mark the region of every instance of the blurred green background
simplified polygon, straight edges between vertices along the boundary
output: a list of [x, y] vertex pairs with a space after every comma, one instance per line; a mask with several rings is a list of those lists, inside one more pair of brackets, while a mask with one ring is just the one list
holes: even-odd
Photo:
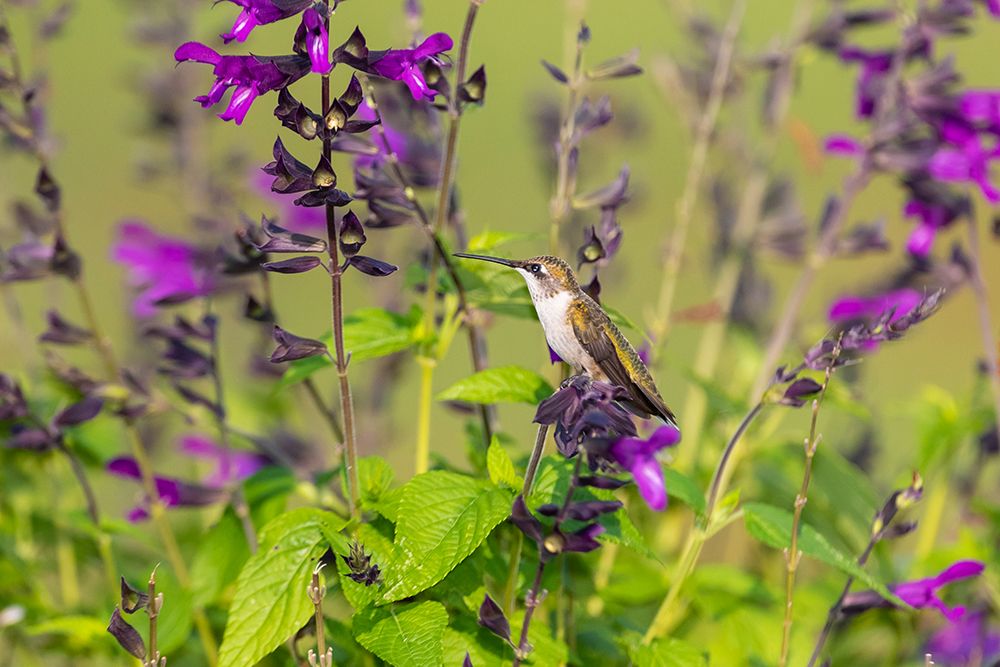
[[[147, 112], [139, 79], [150, 70], [172, 68], [172, 53], [137, 39], [135, 27], [148, 9], [146, 2], [79, 1], [63, 35], [43, 54], [24, 44], [26, 67], [50, 71], [49, 122], [59, 145], [54, 162], [72, 240], [85, 257], [85, 272], [99, 301], [98, 310], [121, 351], [136, 356], [141, 345], [132, 332], [122, 268], [108, 260], [115, 227], [123, 218], [140, 217], [167, 233], [191, 234], [184, 187], [178, 180], [141, 181], [137, 165], [164, 156], [164, 147], [144, 134]], [[680, 18], [685, 8], [651, 0], [588, 3], [528, 0], [489, 0], [482, 8], [472, 41], [470, 65], [486, 64], [489, 80], [486, 106], [467, 113], [460, 138], [458, 183], [470, 233], [498, 230], [537, 234], [508, 248], [512, 255], [529, 256], [547, 250], [548, 202], [553, 187], [542, 166], [550, 147], [539, 145], [536, 114], [544, 101], [562, 101], [563, 91], [544, 72], [539, 59], [564, 64], [573, 17], [581, 9], [594, 35], [586, 57], [591, 64], [638, 46], [644, 67], [665, 55], [684, 62], [694, 51]], [[612, 179], [624, 162], [631, 167], [633, 199], [619, 212], [625, 239], [620, 254], [602, 276], [604, 301], [641, 324], [647, 321], [659, 285], [665, 239], [674, 224], [675, 210], [690, 159], [690, 135], [669, 94], [645, 75], [594, 87], [593, 94], [611, 94], [617, 119], [582, 146], [579, 190], [587, 191]], [[971, 294], [963, 288], [938, 315], [900, 344], [888, 346], [864, 363], [863, 397], [875, 411], [879, 450], [897, 465], [877, 467], [880, 474], [897, 479], [914, 460], [915, 414], [907, 404], [929, 384], [963, 396], [971, 390], [981, 342]], [[803, 314], [803, 347], [826, 333], [826, 305], [838, 294], [858, 291], [902, 265], [902, 242], [911, 226], [901, 218], [902, 194], [887, 178], [880, 178], [865, 192], [851, 214], [852, 221], [886, 218], [894, 250], [876, 257], [832, 262], [823, 272]], [[832, 131], [853, 131], [853, 72], [824, 53], [805, 51], [789, 118], [817, 142]], [[237, 149], [254, 165], [268, 161], [277, 127], [271, 98], [259, 100], [241, 128], [190, 105], [205, 117], [202, 145], [215, 157]], [[782, 137], [774, 168], [792, 177], [801, 206], [813, 227], [826, 197], [837, 189], [850, 164], [835, 159], [812, 165], [788, 135]], [[329, 328], [328, 290], [320, 271], [297, 276], [276, 276], [276, 301], [289, 330], [316, 337]], [[333, 42], [340, 43], [358, 23], [373, 49], [404, 45], [409, 38], [400, 2], [352, 0], [341, 5], [332, 21]], [[708, 301], [714, 285], [708, 247], [713, 234], [712, 211], [703, 196], [696, 208], [676, 305], [681, 309]], [[492, 365], [517, 363], [552, 376], [540, 327], [534, 322], [497, 316], [488, 336]], [[372, 443], [404, 474], [410, 473], [417, 383], [415, 364], [409, 358], [389, 412], [394, 426], [385, 442]], [[979, 18], [973, 38], [942, 42], [972, 85], [997, 86], [996, 49], [1000, 24]], [[678, 324], [655, 374], [663, 394], [683, 420], [686, 373], [703, 325]], [[740, 40], [744, 52], [763, 49], [788, 32], [795, 2], [756, 0], [750, 5]], [[0, 158], [0, 243], [11, 242], [10, 201], [31, 192], [34, 163], [6, 150]], [[75, 320], [75, 302], [64, 287], [51, 284], [15, 285], [30, 331], [42, 331], [44, 311], [55, 304]], [[351, 275], [346, 285], [348, 309], [382, 303], [391, 295], [402, 310], [413, 296], [402, 296], [405, 270], [378, 281]], [[40, 353], [32, 341], [20, 338], [4, 312], [0, 312], [0, 370], [19, 373], [38, 367]], [[370, 231], [366, 252], [404, 266], [425, 238], [414, 228]], [[188, 2], [198, 29], [188, 37], [215, 45], [236, 14], [233, 5]], [[462, 452], [462, 417], [436, 405], [432, 433], [433, 451], [456, 459]], [[467, 3], [459, 0], [425, 1], [424, 31], [459, 34]], [[254, 402], [241, 399], [245, 389], [267, 396], [271, 386], [228, 383], [233, 421], [250, 430], [268, 424]], [[256, 29], [248, 44], [253, 53], [284, 53], [293, 27], [286, 23]], [[250, 332], [231, 327], [223, 331], [225, 367], [231, 378], [243, 371]], [[501, 406], [501, 423], [526, 453], [531, 441], [531, 407]], [[721, 122], [756, 134], [760, 78], [749, 78], [751, 105], [724, 110]], [[465, 345], [459, 341], [434, 378], [439, 391], [470, 372]], [[776, 311], [799, 268], [768, 258], [762, 265], [777, 287], [771, 310]], [[987, 239], [983, 250], [994, 313], [1000, 313], [1000, 248]], [[15, 40], [37, 19], [37, 10], [10, 7]], [[828, 427], [826, 441], [844, 447], [859, 431], [844, 421], [844, 428]], [[249, 191], [239, 207], [253, 218], [269, 207]], [[190, 65], [199, 95], [211, 85], [209, 68]], [[725, 17], [728, 2], [693, 3], [710, 16]], [[364, 391], [372, 365], [355, 364], [351, 379]], [[564, 247], [575, 248], [582, 237], [583, 215], [565, 236]], [[722, 367], [739, 367], [745, 347], [729, 347]], [[234, 296], [217, 307], [235, 321], [243, 302]], [[713, 150], [709, 157], [710, 174], [727, 164], [727, 154]], [[323, 425], [307, 412], [298, 426], [319, 435]], [[793, 432], [804, 433], [805, 413], [786, 420]], [[943, 254], [961, 227], [944, 234], [937, 248]], [[333, 373], [319, 377], [324, 390], [333, 393]], [[246, 173], [218, 174], [247, 182]], [[816, 16], [826, 12], [826, 3], [816, 3]], [[339, 156], [343, 174], [348, 173], [346, 156]], [[632, 331], [628, 335], [637, 345], [642, 334]], [[314, 93], [297, 89], [308, 102]]]

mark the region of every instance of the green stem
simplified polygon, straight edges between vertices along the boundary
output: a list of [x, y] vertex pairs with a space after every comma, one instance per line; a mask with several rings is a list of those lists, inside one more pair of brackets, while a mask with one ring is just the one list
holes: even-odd
[[526, 470], [523, 484], [522, 495], [527, 499], [530, 495], [541, 457], [543, 452], [549, 426], [546, 424], [540, 424], [537, 432], [535, 441]]
[[431, 413], [433, 405], [433, 379], [436, 366], [435, 360], [422, 356], [418, 356], [421, 377], [418, 410], [414, 474], [418, 475], [429, 470], [430, 446], [430, 433]]

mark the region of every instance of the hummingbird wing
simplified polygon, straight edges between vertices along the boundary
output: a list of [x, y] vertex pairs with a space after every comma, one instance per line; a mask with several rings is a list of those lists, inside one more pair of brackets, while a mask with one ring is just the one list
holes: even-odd
[[588, 296], [573, 304], [570, 318], [574, 332], [580, 344], [612, 382], [628, 391], [630, 399], [621, 402], [638, 416], [645, 418], [654, 415], [677, 427], [676, 417], [662, 399], [649, 372], [635, 350], [608, 317], [601, 307]]

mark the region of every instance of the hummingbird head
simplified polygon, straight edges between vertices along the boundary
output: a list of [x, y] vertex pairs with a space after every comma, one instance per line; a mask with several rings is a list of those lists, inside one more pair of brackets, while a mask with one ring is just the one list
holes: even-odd
[[554, 256], [538, 256], [523, 260], [510, 260], [496, 257], [461, 253], [454, 253], [458, 257], [493, 262], [509, 267], [517, 271], [524, 277], [533, 301], [543, 300], [562, 292], [574, 292], [580, 289], [574, 272], [566, 262]]

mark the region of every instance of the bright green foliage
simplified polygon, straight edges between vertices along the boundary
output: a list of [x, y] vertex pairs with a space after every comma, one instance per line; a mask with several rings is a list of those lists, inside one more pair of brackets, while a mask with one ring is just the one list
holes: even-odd
[[400, 503], [395, 536], [396, 560], [387, 570], [387, 580], [382, 600], [393, 601], [409, 597], [436, 584], [477, 548], [496, 526], [508, 516], [513, 498], [511, 493], [488, 482], [446, 471], [433, 471], [415, 477], [405, 485]]
[[242, 567], [250, 555], [245, 535], [239, 520], [231, 509], [227, 509], [217, 523], [209, 530], [200, 543], [191, 566], [193, 600], [196, 605], [203, 606], [216, 600], [225, 588], [236, 580]]
[[700, 516], [704, 514], [706, 507], [705, 494], [695, 481], [673, 468], [662, 466], [665, 484], [670, 499], [678, 499], [693, 509]]
[[331, 538], [335, 541], [335, 552], [346, 549], [346, 541], [336, 534], [343, 528], [343, 521], [326, 511], [312, 508], [300, 508], [278, 516], [261, 530], [259, 550], [247, 562], [239, 576], [236, 592], [220, 649], [219, 667], [241, 667], [254, 664], [279, 646], [302, 626], [314, 609], [305, 593], [307, 584], [319, 559], [331, 545]]
[[520, 489], [523, 483], [522, 479], [517, 473], [510, 457], [495, 435], [487, 451], [487, 468], [490, 479], [495, 484], [505, 486], [514, 490]]
[[441, 664], [442, 654], [442, 640], [448, 621], [448, 615], [443, 605], [433, 601], [365, 608], [353, 616], [353, 633], [359, 643], [377, 656], [395, 667], [428, 667]]
[[451, 400], [482, 404], [505, 403], [521, 403], [536, 404], [551, 394], [553, 389], [542, 376], [535, 372], [518, 366], [504, 366], [484, 370], [459, 381], [438, 395], [438, 400], [447, 401]]
[[635, 667], [707, 667], [708, 663], [705, 654], [691, 644], [675, 638], [665, 638], [654, 641], [648, 645], [639, 645], [629, 648], [629, 655]]

